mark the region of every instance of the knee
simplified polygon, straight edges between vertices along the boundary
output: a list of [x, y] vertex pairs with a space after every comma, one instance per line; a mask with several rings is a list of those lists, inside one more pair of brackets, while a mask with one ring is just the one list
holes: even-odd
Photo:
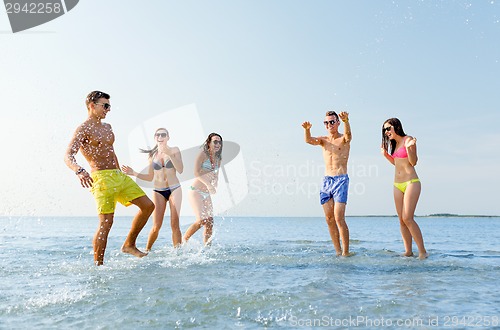
[[199, 226], [202, 227], [211, 227], [213, 223], [213, 218], [204, 218], [199, 220]]
[[155, 208], [155, 206], [153, 202], [152, 201], [148, 201], [145, 206], [144, 206], [142, 210], [144, 211], [142, 212], [148, 213], [150, 215], [152, 214]]
[[326, 219], [327, 224], [330, 225], [335, 224], [336, 222], [336, 220], [334, 216], [327, 216]]
[[159, 232], [161, 228], [161, 224], [157, 225], [159, 224], [153, 224], [152, 228], [151, 229], [152, 232], [156, 232], [157, 234]]
[[107, 219], [102, 219], [100, 220], [98, 229], [108, 231], [110, 230], [113, 224], [113, 219], [111, 218], [105, 218]]
[[407, 226], [413, 223], [414, 221], [413, 217], [409, 216], [405, 216], [405, 214], [400, 220], [402, 224], [406, 225]]

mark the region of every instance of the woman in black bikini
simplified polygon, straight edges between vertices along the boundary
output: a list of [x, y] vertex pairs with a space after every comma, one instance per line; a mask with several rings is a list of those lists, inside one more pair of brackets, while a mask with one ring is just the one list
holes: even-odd
[[183, 164], [181, 154], [178, 147], [172, 147], [168, 146], [169, 134], [165, 128], [158, 128], [155, 133], [156, 146], [150, 150], [145, 150], [141, 149], [141, 152], [149, 154], [149, 165], [147, 174], [139, 173], [135, 172], [130, 166], [123, 165], [121, 170], [125, 173], [146, 181], [153, 181], [154, 191], [152, 199], [155, 205], [155, 209], [153, 215], [153, 226], [149, 235], [146, 247], [147, 251], [151, 250], [152, 246], [156, 240], [163, 222], [167, 201], [170, 205], [170, 212], [172, 235], [173, 246], [178, 247], [182, 242], [182, 236], [179, 223], [179, 217], [182, 201], [182, 193], [179, 180], [176, 173], [183, 173]]

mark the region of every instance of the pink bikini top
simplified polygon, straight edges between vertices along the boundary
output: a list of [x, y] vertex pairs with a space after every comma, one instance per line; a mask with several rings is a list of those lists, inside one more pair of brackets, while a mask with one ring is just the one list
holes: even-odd
[[404, 144], [406, 139], [406, 136], [403, 141], [403, 146], [402, 146], [395, 151], [392, 155], [392, 158], [407, 158], [408, 156], [406, 148]]

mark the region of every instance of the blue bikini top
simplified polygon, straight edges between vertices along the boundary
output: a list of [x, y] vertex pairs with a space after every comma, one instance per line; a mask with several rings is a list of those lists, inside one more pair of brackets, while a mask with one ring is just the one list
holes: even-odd
[[214, 165], [213, 167], [209, 157], [201, 164], [201, 168], [208, 171], [213, 171], [213, 170], [217, 171], [219, 167], [217, 163], [216, 163], [215, 167]]

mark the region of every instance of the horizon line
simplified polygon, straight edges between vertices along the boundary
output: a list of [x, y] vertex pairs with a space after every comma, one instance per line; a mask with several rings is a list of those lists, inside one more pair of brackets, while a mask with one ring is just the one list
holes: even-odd
[[[297, 216], [275, 215], [271, 216], [259, 215], [216, 215], [216, 217], [233, 218], [324, 218], [324, 215], [302, 216]], [[415, 215], [415, 217], [490, 217], [488, 218], [500, 217], [500, 215], [463, 214], [443, 213], [432, 213], [425, 215]], [[0, 217], [24, 217], [28, 218], [45, 217], [56, 217], [54, 218], [63, 217], [97, 217], [97, 215], [30, 215], [26, 215], [19, 214], [11, 215], [1, 214]], [[373, 214], [367, 214], [365, 215], [346, 215], [345, 218], [364, 217], [398, 217], [397, 214], [385, 214], [381, 215]], [[194, 215], [181, 215], [181, 217], [194, 217]], [[131, 217], [128, 215], [119, 215], [115, 217]], [[169, 216], [165, 216], [166, 218]]]

